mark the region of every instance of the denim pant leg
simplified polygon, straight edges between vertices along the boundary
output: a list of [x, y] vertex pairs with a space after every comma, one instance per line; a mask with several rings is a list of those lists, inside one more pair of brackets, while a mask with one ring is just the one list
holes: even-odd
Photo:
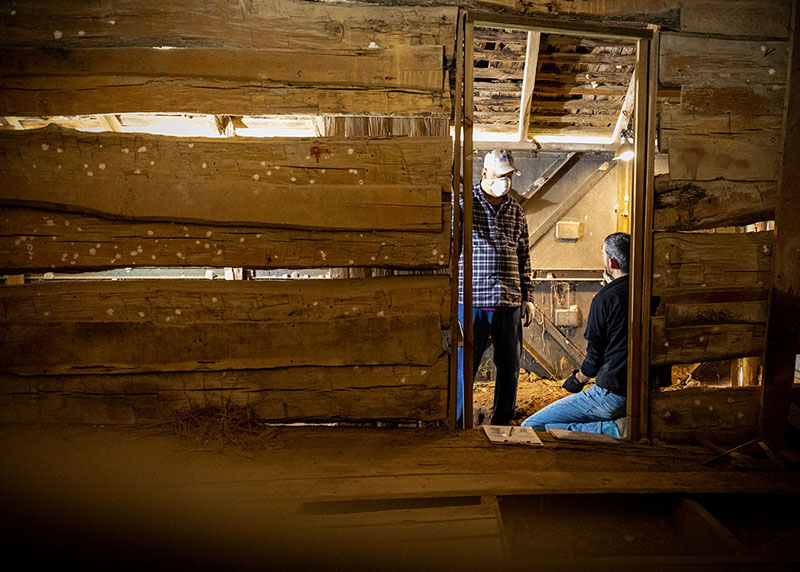
[[537, 430], [546, 430], [546, 425], [561, 423], [582, 423], [598, 421], [610, 421], [625, 415], [626, 411], [626, 399], [599, 387], [595, 384], [583, 391], [563, 398], [551, 404], [527, 418], [521, 425], [531, 427]]
[[[494, 312], [490, 312], [478, 309], [473, 309], [473, 365], [472, 374], [473, 378], [470, 383], [474, 382], [474, 378], [487, 345], [489, 337], [491, 333], [492, 321]], [[458, 347], [457, 393], [457, 420], [462, 419], [464, 390], [463, 367], [464, 356], [463, 353], [463, 347]], [[463, 325], [463, 305], [458, 304], [458, 319]]]
[[620, 439], [622, 438], [616, 421], [593, 421], [595, 422], [575, 423], [549, 423], [545, 425], [546, 430], [555, 429], [561, 429], [574, 432], [593, 433], [598, 433], [608, 435], [614, 438]]
[[507, 425], [511, 423], [515, 412], [521, 350], [522, 334], [521, 313], [520, 308], [496, 310], [492, 326], [492, 336], [494, 351], [494, 362], [497, 368], [492, 417], [490, 423], [496, 425]]

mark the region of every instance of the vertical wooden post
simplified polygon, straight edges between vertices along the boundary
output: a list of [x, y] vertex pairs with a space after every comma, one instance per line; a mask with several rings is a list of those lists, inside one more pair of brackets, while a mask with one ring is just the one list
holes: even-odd
[[473, 169], [473, 127], [474, 107], [473, 102], [474, 88], [473, 84], [474, 74], [474, 23], [468, 19], [465, 24], [464, 59], [465, 69], [464, 92], [464, 120], [463, 173], [464, 177], [463, 238], [463, 324], [464, 328], [463, 357], [464, 402], [462, 415], [465, 429], [473, 427], [473, 310], [473, 260], [472, 245], [473, 211], [472, 177]]
[[759, 383], [759, 372], [761, 365], [761, 357], [746, 357], [742, 359], [741, 380], [741, 386], [757, 386]]
[[647, 434], [648, 410], [649, 328], [652, 264], [652, 199], [654, 147], [655, 106], [657, 50], [651, 50], [651, 41], [642, 39], [637, 41], [634, 132], [635, 159], [630, 207], [631, 260], [629, 305], [628, 382], [627, 407], [628, 437], [636, 441]]
[[536, 76], [538, 65], [538, 56], [540, 47], [541, 33], [530, 31], [527, 34], [527, 41], [523, 80], [518, 129], [518, 138], [521, 143], [527, 141], [530, 121], [530, 115], [532, 103], [532, 96], [534, 89]]
[[458, 287], [459, 279], [460, 235], [461, 231], [460, 218], [461, 178], [461, 137], [463, 108], [462, 101], [463, 94], [464, 34], [464, 20], [463, 13], [460, 9], [457, 20], [456, 43], [456, 64], [454, 126], [452, 212], [451, 263], [451, 292], [450, 355], [448, 429], [455, 429], [457, 416], [458, 350], [459, 336], [458, 313]]
[[800, 218], [800, 164], [797, 160], [797, 150], [800, 146], [800, 41], [798, 37], [798, 27], [800, 23], [800, 10], [796, 0], [793, 4], [791, 51], [789, 57], [784, 124], [783, 164], [779, 180], [779, 202], [776, 210], [775, 227], [775, 239], [772, 255], [773, 268], [767, 320], [759, 426], [759, 434], [762, 439], [771, 439], [780, 437], [785, 429], [788, 417], [800, 329], [800, 228], [797, 223]]

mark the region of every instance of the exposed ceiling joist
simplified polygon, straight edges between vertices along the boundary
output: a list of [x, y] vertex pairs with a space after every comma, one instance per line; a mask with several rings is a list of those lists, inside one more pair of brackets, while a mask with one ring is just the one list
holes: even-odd
[[518, 130], [519, 141], [524, 141], [527, 139], [530, 120], [531, 102], [535, 84], [535, 80], [538, 64], [538, 60], [541, 38], [541, 32], [528, 32], [527, 37], [527, 44], [520, 110]]

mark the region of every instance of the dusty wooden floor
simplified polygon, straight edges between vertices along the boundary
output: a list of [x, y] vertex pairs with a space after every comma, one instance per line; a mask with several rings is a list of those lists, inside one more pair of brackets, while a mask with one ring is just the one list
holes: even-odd
[[699, 464], [713, 455], [705, 451], [625, 445], [572, 444], [547, 440], [542, 448], [491, 446], [480, 431], [403, 430], [321, 427], [287, 427], [265, 435], [255, 448], [199, 446], [182, 443], [167, 431], [80, 426], [5, 426], [0, 429], [0, 492], [5, 512], [3, 539], [30, 557], [76, 559], [106, 567], [107, 563], [141, 565], [151, 557], [178, 567], [209, 568], [232, 565], [242, 568], [264, 568], [267, 562], [285, 569], [384, 569], [424, 561], [430, 569], [478, 569], [508, 558], [497, 498], [509, 495], [621, 494], [690, 493], [799, 493], [797, 472], [720, 471]]

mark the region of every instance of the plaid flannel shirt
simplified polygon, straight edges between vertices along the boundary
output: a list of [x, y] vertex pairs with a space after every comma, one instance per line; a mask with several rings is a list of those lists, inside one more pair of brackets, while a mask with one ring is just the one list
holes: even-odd
[[[485, 198], [479, 182], [473, 188], [473, 308], [519, 307], [523, 301], [533, 301], [533, 288], [527, 223], [523, 209], [515, 199], [506, 195], [496, 211]], [[459, 303], [463, 303], [463, 247], [459, 262]], [[463, 224], [463, 197], [460, 206], [460, 215]]]

